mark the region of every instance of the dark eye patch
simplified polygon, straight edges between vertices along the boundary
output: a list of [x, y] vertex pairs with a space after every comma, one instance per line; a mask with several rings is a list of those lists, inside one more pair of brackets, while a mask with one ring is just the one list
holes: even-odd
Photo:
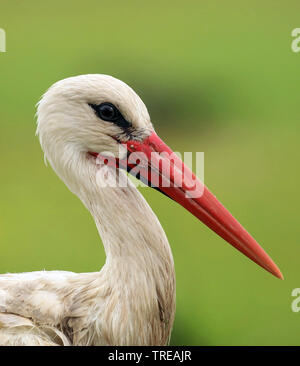
[[98, 105], [93, 104], [89, 104], [94, 110], [97, 116], [102, 120], [114, 123], [120, 127], [125, 128], [133, 127], [132, 126], [132, 124], [125, 119], [116, 106], [111, 103], [107, 102], [105, 102]]

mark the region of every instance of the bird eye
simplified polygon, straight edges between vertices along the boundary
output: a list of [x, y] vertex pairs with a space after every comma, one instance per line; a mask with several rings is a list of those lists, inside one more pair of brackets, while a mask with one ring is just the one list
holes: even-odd
[[116, 124], [121, 127], [126, 128], [131, 127], [131, 123], [126, 120], [122, 115], [118, 109], [112, 104], [107, 102], [97, 105], [93, 104], [89, 104], [95, 111], [96, 115], [103, 120], [106, 121], [112, 122]]
[[114, 120], [116, 116], [116, 109], [109, 105], [104, 104], [100, 106], [99, 109], [100, 114], [103, 119], [112, 120]]
[[113, 105], [108, 103], [103, 103], [98, 106], [96, 111], [99, 117], [104, 120], [107, 121], [114, 121], [119, 117], [120, 113], [117, 108]]

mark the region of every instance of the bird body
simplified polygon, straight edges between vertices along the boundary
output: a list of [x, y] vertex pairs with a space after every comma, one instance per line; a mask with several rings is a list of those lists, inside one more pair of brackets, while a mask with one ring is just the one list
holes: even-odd
[[[175, 314], [175, 274], [172, 253], [166, 236], [157, 218], [143, 197], [125, 173], [125, 169], [132, 174], [132, 167], [142, 166], [137, 177], [150, 186], [156, 175], [159, 179], [154, 187], [179, 203], [223, 238], [254, 261], [278, 277], [282, 276], [277, 267], [258, 244], [207, 189], [176, 156], [172, 158], [174, 163], [167, 174], [161, 166], [155, 154], [153, 160], [146, 160], [155, 153], [172, 153], [171, 149], [161, 141], [154, 131], [147, 109], [135, 92], [126, 84], [110, 76], [104, 75], [83, 75], [62, 80], [55, 84], [45, 93], [38, 106], [38, 122], [37, 133], [46, 158], [57, 174], [74, 194], [78, 196], [93, 217], [103, 243], [107, 260], [99, 272], [77, 274], [63, 271], [38, 272], [0, 275], [0, 345], [166, 345], [169, 341]], [[137, 152], [142, 163], [132, 162], [132, 158]], [[193, 189], [187, 186], [191, 181], [195, 182]], [[171, 161], [170, 156], [163, 158], [165, 162]], [[182, 174], [183, 170], [189, 173], [188, 178]], [[183, 175], [182, 186], [177, 184]], [[150, 175], [150, 168], [154, 170], [154, 176]], [[173, 185], [165, 185], [166, 181]]]
[[[87, 192], [85, 202], [95, 219], [96, 224], [101, 234], [107, 257], [106, 262], [100, 272], [78, 274], [64, 271], [48, 271], [0, 275], [0, 344], [29, 345], [35, 344], [40, 345], [162, 345], [168, 344], [175, 311], [175, 279], [173, 259], [167, 239], [161, 225], [143, 197], [130, 181], [129, 186], [125, 188], [115, 188], [97, 189], [98, 194], [93, 201]], [[120, 172], [126, 180], [125, 173]], [[127, 241], [132, 244], [127, 246]], [[129, 213], [134, 211], [135, 215]]]

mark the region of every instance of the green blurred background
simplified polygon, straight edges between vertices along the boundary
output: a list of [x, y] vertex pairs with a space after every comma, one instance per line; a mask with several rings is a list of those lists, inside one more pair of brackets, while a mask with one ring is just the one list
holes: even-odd
[[1, 250], [0, 273], [56, 269], [82, 272], [99, 270], [104, 263], [105, 257], [93, 220], [78, 199], [72, 195], [51, 169], [45, 166], [38, 140], [35, 136], [35, 105], [44, 91], [57, 80], [74, 75], [89, 73], [106, 73], [121, 79], [133, 87], [147, 105], [157, 132], [176, 151], [205, 151], [205, 183], [262, 245], [280, 267], [285, 277], [284, 281], [277, 280], [231, 247], [178, 205], [152, 189], [140, 188], [158, 216], [168, 236], [175, 259], [177, 282], [177, 310], [171, 345], [298, 345], [300, 341], [300, 314], [291, 311], [292, 289], [300, 286], [299, 209], [299, 131], [300, 55], [291, 51], [291, 31], [299, 26], [300, 1], [214, 1], [64, 1], [2, 0], [0, 6], [0, 27], [7, 32], [7, 53], [0, 53], [0, 242]]

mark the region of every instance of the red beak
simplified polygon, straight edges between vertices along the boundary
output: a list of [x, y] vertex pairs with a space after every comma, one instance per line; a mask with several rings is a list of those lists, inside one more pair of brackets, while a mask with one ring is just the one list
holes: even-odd
[[191, 171], [159, 137], [153, 132], [150, 136], [141, 142], [133, 140], [126, 142], [128, 153], [127, 160], [119, 160], [119, 167], [125, 169], [148, 185], [152, 186], [177, 202], [225, 240], [256, 263], [277, 277], [283, 280], [283, 277], [279, 269], [269, 256], [255, 240], [217, 199]]

